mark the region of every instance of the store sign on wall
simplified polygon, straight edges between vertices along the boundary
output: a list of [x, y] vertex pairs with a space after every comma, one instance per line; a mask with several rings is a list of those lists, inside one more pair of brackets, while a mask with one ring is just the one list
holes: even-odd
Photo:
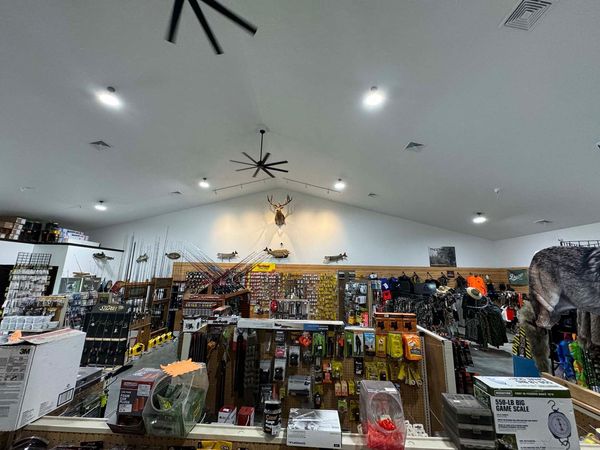
[[508, 278], [509, 284], [516, 286], [527, 286], [529, 283], [528, 273], [528, 269], [510, 269], [506, 272], [508, 272]]
[[275, 271], [276, 267], [276, 263], [258, 263], [252, 270], [252, 272], [257, 272], [266, 273]]

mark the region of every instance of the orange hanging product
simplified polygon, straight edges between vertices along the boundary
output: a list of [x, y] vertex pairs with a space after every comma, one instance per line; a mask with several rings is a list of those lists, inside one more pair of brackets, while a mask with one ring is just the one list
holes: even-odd
[[467, 285], [480, 291], [482, 295], [487, 296], [487, 288], [485, 282], [482, 277], [471, 275], [467, 277]]
[[421, 341], [419, 335], [412, 333], [405, 333], [402, 335], [404, 347], [404, 358], [409, 361], [419, 361], [422, 359], [423, 355], [421, 344]]

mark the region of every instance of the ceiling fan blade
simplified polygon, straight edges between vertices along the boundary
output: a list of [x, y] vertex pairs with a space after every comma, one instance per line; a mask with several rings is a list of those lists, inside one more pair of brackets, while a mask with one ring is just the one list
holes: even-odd
[[223, 15], [243, 28], [248, 32], [253, 35], [257, 32], [257, 27], [250, 23], [216, 1], [214, 0], [200, 0], [219, 12]]
[[265, 164], [268, 166], [279, 165], [283, 164], [287, 164], [288, 162], [286, 159], [285, 161], [273, 162], [274, 163]]
[[269, 170], [284, 172], [289, 172], [288, 170], [266, 166], [265, 168]]
[[166, 38], [166, 40], [172, 43], [176, 43], [176, 36], [178, 27], [183, 5], [185, 0], [175, 0], [173, 5], [173, 9], [169, 26]]
[[216, 54], [223, 54], [223, 51], [216, 38], [213, 32], [198, 4], [196, 0], [189, 0], [189, 2], [196, 15], [206, 34], [208, 39], [211, 43]]
[[234, 160], [230, 160], [230, 162], [232, 162], [246, 165], [253, 166], [253, 167], [257, 165], [255, 164], [250, 163], [246, 162], [238, 161]]
[[253, 175], [253, 177], [256, 177], [258, 173], [261, 169], [260, 168], [256, 168], [256, 170]]
[[275, 178], [275, 176], [267, 170], [267, 169], [263, 167], [262, 170], [266, 173], [272, 178]]
[[263, 158], [260, 162], [264, 165], [265, 161], [266, 162], [270, 155], [271, 154], [267, 152]]
[[242, 154], [248, 158], [256, 164], [258, 165], [259, 164], [258, 161], [255, 160], [245, 152], [242, 152]]
[[235, 170], [237, 171], [241, 171], [250, 170], [255, 168], [255, 166], [250, 166], [252, 167], [248, 167]]

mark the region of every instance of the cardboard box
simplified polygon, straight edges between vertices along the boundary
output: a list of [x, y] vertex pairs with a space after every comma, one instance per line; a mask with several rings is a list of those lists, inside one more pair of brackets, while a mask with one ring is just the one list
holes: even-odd
[[218, 417], [218, 423], [236, 424], [237, 418], [237, 408], [232, 405], [225, 405], [219, 410]]
[[237, 417], [237, 426], [254, 426], [255, 407], [246, 406], [241, 406], [239, 410]]
[[117, 424], [128, 423], [132, 416], [142, 416], [142, 412], [151, 392], [153, 385], [166, 375], [161, 369], [149, 368], [142, 368], [121, 380], [121, 386], [119, 396], [117, 412]]
[[199, 318], [190, 318], [188, 319], [184, 318], [183, 321], [183, 326], [182, 331], [185, 332], [194, 332], [199, 330], [202, 326], [202, 319], [198, 317]]
[[475, 377], [474, 389], [476, 398], [492, 410], [497, 440], [512, 444], [512, 448], [522, 450], [563, 450], [570, 447], [571, 450], [579, 450], [579, 441], [569, 389], [544, 378], [492, 377], [479, 377]]
[[290, 408], [287, 430], [287, 445], [305, 447], [339, 449], [341, 448], [341, 428], [337, 410], [321, 410]]
[[20, 428], [49, 413], [73, 399], [78, 371], [86, 333], [70, 329], [62, 329], [42, 334], [27, 336], [17, 343], [0, 345], [0, 380], [0, 431], [12, 431]]

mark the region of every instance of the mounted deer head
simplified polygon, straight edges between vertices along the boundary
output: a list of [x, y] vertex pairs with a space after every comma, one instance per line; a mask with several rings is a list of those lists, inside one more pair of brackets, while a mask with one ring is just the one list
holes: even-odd
[[292, 196], [291, 198], [288, 194], [284, 203], [273, 203], [273, 196], [267, 196], [267, 199], [272, 208], [275, 213], [275, 224], [279, 227], [285, 224], [286, 215], [284, 215], [282, 211], [284, 206], [288, 205], [292, 200]]

